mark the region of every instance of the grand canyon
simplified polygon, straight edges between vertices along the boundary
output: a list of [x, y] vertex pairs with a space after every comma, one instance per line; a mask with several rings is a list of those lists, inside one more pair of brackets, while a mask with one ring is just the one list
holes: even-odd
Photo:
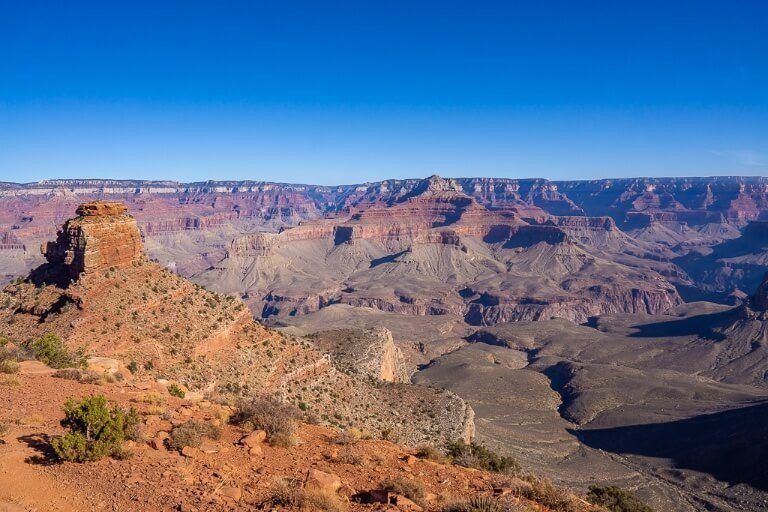
[[[507, 504], [507, 510], [608, 510], [584, 500], [592, 485], [630, 490], [655, 510], [763, 510], [768, 499], [763, 412], [768, 396], [768, 279], [768, 179], [756, 177], [656, 178], [569, 181], [434, 177], [334, 186], [239, 181], [177, 182], [163, 181], [67, 180], [0, 184], [0, 273], [3, 277], [2, 348], [19, 368], [3, 382], [1, 419], [11, 426], [0, 447], [0, 461], [49, 492], [45, 501], [34, 501], [26, 484], [1, 475], [0, 506], [67, 510], [104, 509], [110, 499], [122, 510], [141, 499], [152, 508], [187, 510], [264, 508], [276, 476], [303, 481], [305, 489], [332, 486], [333, 499], [352, 508], [446, 509], [449, 491]], [[141, 409], [146, 440], [133, 443], [136, 456], [124, 462], [97, 462], [104, 476], [78, 490], [73, 486], [84, 474], [80, 463], [54, 464], [46, 440], [60, 431], [59, 412], [65, 397], [97, 393]], [[241, 426], [221, 419], [237, 412], [243, 398], [266, 395], [299, 411], [299, 446], [286, 448], [245, 439]], [[502, 483], [495, 474], [421, 456], [461, 440], [513, 458], [530, 477], [510, 476]], [[86, 359], [88, 370], [59, 371], [26, 358], [31, 343], [52, 334]], [[216, 421], [221, 439], [176, 452], [172, 447], [174, 429], [192, 421]], [[381, 480], [403, 478], [427, 487], [415, 498], [401, 488], [382, 491]], [[562, 505], [535, 492], [551, 480], [560, 489]], [[360, 437], [364, 439], [338, 444], [335, 436]], [[56, 487], [67, 499], [50, 501]], [[95, 383], [93, 373], [110, 376]]]

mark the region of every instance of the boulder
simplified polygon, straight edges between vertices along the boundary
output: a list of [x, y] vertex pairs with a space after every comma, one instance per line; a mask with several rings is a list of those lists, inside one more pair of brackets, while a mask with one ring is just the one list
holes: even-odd
[[159, 431], [149, 443], [151, 447], [157, 450], [165, 450], [165, 440], [170, 437], [169, 433], [165, 431]]
[[104, 357], [91, 357], [87, 359], [87, 370], [102, 374], [113, 375], [119, 373], [125, 376], [131, 375], [129, 371], [122, 363], [122, 362], [116, 359]]
[[267, 435], [265, 431], [261, 430], [256, 430], [240, 439], [240, 444], [241, 444], [250, 448], [261, 445], [266, 439]]
[[201, 457], [202, 453], [200, 449], [188, 446], [182, 448], [181, 454], [187, 458], [196, 459]]
[[304, 486], [307, 489], [315, 490], [323, 492], [336, 493], [342, 485], [340, 478], [337, 475], [328, 473], [315, 469], [310, 469], [307, 474]]
[[402, 495], [396, 494], [390, 498], [390, 503], [394, 505], [398, 508], [403, 510], [407, 510], [415, 512], [419, 512], [423, 511], [423, 508], [410, 499]]
[[224, 486], [219, 490], [222, 496], [235, 502], [239, 502], [242, 497], [242, 491], [239, 487], [231, 486]]

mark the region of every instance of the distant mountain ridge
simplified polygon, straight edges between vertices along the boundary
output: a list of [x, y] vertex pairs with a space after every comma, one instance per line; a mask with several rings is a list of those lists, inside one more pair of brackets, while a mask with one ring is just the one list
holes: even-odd
[[[122, 201], [135, 218], [151, 256], [184, 276], [193, 277], [211, 269], [229, 265], [231, 271], [251, 273], [249, 256], [233, 265], [221, 261], [248, 246], [265, 256], [267, 248], [294, 260], [284, 241], [331, 238], [329, 251], [343, 242], [359, 241], [343, 263], [350, 273], [370, 266], [372, 274], [421, 268], [436, 279], [461, 281], [487, 274], [488, 265], [498, 273], [518, 268], [527, 279], [534, 276], [536, 289], [558, 304], [585, 293], [598, 302], [577, 312], [572, 308], [541, 312], [530, 289], [514, 291], [514, 301], [505, 306], [498, 303], [520, 280], [465, 287], [460, 298], [453, 289], [445, 299], [420, 305], [409, 292], [421, 289], [437, 293], [431, 285], [404, 292], [348, 297], [353, 304], [434, 314], [453, 311], [480, 323], [551, 314], [582, 320], [593, 313], [626, 309], [656, 312], [689, 297], [736, 301], [752, 293], [757, 283], [751, 261], [762, 260], [762, 247], [744, 249], [754, 255], [749, 262], [707, 257], [712, 248], [740, 237], [747, 224], [768, 221], [768, 177], [634, 178], [574, 181], [498, 178], [443, 178], [435, 175], [424, 179], [385, 180], [371, 183], [331, 186], [251, 181], [210, 181], [192, 182], [128, 180], [48, 180], [27, 184], [0, 183], [0, 272], [5, 282], [43, 262], [37, 247], [55, 235], [56, 229], [81, 202], [97, 200]], [[286, 295], [282, 286], [259, 291], [259, 303], [306, 302], [337, 300], [348, 287], [324, 283], [310, 294]], [[605, 272], [619, 277], [621, 292], [610, 282], [611, 293], [587, 284]], [[579, 270], [591, 276], [579, 285], [562, 272]], [[549, 271], [557, 272], [557, 283], [545, 282]], [[718, 277], [717, 286], [705, 282], [715, 271]], [[365, 240], [392, 246], [366, 247]], [[228, 291], [254, 292], [232, 285]], [[486, 249], [471, 242], [479, 239]], [[264, 275], [252, 278], [264, 283]], [[470, 294], [473, 306], [465, 305]]]
[[[717, 212], [732, 220], [747, 220], [762, 217], [768, 209], [768, 178], [759, 176], [718, 176], [712, 177], [626, 178], [589, 180], [549, 180], [541, 178], [451, 178], [465, 193], [490, 206], [506, 205], [523, 203], [536, 206], [556, 215], [612, 216], [618, 223], [628, 221], [627, 214], [646, 213], [656, 220], [669, 220], [669, 214], [676, 214], [691, 221], [714, 219]], [[212, 180], [186, 183], [167, 180], [56, 179], [27, 183], [0, 183], [0, 196], [73, 193], [78, 194], [163, 194], [174, 195], [271, 193], [280, 192], [298, 194], [313, 202], [319, 213], [339, 210], [364, 199], [388, 197], [395, 193], [418, 188], [424, 179], [387, 180], [345, 185], [321, 185], [282, 183], [254, 180]], [[686, 212], [708, 212], [708, 215], [685, 215]]]

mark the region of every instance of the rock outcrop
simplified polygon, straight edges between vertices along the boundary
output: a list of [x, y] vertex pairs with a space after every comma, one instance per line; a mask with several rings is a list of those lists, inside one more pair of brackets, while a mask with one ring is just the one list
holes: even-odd
[[128, 214], [126, 206], [118, 202], [97, 201], [80, 205], [76, 211], [78, 216], [67, 221], [58, 235], [56, 241], [43, 244], [42, 252], [52, 269], [63, 272], [69, 279], [76, 280], [83, 274], [88, 274], [112, 268], [125, 268], [139, 261], [142, 255], [143, 247], [140, 233], [134, 218]]
[[397, 383], [409, 383], [410, 379], [408, 370], [402, 352], [393, 340], [392, 333], [386, 328], [379, 327], [366, 330], [340, 329], [316, 333], [313, 338], [316, 345], [329, 352], [338, 365], [356, 373], [362, 373], [373, 379], [384, 382]]

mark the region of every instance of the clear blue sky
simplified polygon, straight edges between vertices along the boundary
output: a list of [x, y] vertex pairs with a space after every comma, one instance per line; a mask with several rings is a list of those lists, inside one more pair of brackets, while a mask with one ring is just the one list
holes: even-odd
[[217, 1], [45, 2], [0, 0], [0, 180], [27, 181], [58, 177], [95, 177], [193, 180], [212, 179], [258, 179], [329, 184], [425, 175], [573, 178], [656, 175], [768, 174], [768, 1], [690, 1], [370, 2], [237, 2]]

